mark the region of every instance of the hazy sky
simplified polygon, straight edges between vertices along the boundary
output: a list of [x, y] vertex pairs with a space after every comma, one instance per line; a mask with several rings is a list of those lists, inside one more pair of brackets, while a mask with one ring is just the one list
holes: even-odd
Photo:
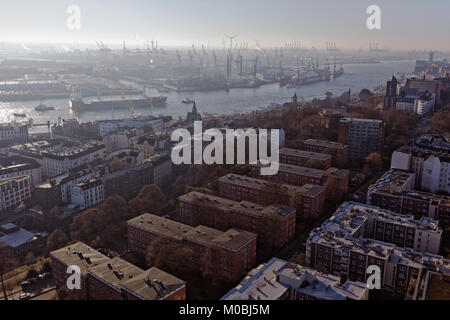
[[[262, 46], [271, 46], [296, 41], [307, 46], [324, 47], [326, 42], [335, 41], [340, 47], [355, 48], [367, 48], [369, 42], [378, 42], [380, 46], [392, 49], [450, 49], [450, 0], [444, 0], [240, 0], [52, 0], [1, 0], [0, 9], [0, 41], [16, 41], [23, 42], [47, 41], [91, 43], [96, 39], [100, 39], [107, 43], [127, 41], [129, 47], [136, 47], [136, 37], [147, 40], [156, 39], [160, 45], [179, 45], [204, 44], [208, 46], [222, 46], [223, 34], [240, 34], [236, 42], [248, 42], [250, 47], [254, 46], [255, 40], [259, 40]], [[366, 26], [366, 8], [373, 4], [380, 6], [382, 30], [368, 30]], [[81, 9], [81, 30], [71, 31], [66, 26], [68, 15], [65, 11], [69, 5], [78, 5]]]

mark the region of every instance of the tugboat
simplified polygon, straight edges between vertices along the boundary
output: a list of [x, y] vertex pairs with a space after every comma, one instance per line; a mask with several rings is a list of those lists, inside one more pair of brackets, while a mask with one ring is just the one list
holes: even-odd
[[50, 106], [48, 106], [42, 103], [40, 103], [36, 108], [35, 106], [35, 111], [46, 111], [55, 110], [55, 108]]

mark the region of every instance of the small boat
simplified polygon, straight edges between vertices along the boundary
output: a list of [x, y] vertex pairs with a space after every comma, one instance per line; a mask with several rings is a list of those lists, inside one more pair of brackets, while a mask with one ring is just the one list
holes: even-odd
[[23, 118], [27, 117], [27, 115], [22, 113], [13, 113], [13, 115], [14, 117]]
[[287, 89], [291, 89], [296, 88], [296, 85], [292, 83], [289, 83], [286, 87]]
[[45, 104], [42, 103], [40, 104], [36, 107], [35, 106], [35, 111], [46, 111], [55, 110], [55, 108], [50, 106], [45, 105]]
[[181, 103], [186, 104], [192, 104], [196, 101], [187, 98], [181, 101], [183, 102]]

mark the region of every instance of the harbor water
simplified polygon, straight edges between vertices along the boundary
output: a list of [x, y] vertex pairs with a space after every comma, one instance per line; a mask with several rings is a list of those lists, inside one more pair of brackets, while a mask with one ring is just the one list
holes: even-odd
[[[400, 61], [385, 61], [375, 64], [354, 64], [344, 65], [345, 73], [340, 77], [329, 82], [322, 82], [295, 88], [281, 87], [277, 84], [266, 85], [259, 88], [243, 89], [231, 89], [227, 91], [194, 92], [184, 93], [172, 92], [164, 93], [168, 98], [166, 107], [150, 109], [134, 109], [135, 115], [169, 115], [175, 118], [184, 117], [191, 108], [191, 104], [183, 104], [182, 100], [188, 98], [196, 101], [197, 107], [200, 113], [221, 114], [244, 112], [265, 108], [271, 103], [283, 103], [291, 100], [294, 93], [306, 100], [310, 100], [316, 97], [323, 96], [326, 91], [332, 92], [336, 97], [349, 89], [354, 93], [364, 88], [372, 89], [380, 85], [384, 85], [390, 76], [399, 72], [404, 73], [411, 73], [414, 69], [415, 61], [409, 60]], [[106, 119], [115, 119], [131, 116], [131, 110], [92, 110], [76, 113], [70, 109], [68, 98], [42, 101], [6, 102], [0, 101], [0, 121], [6, 122], [14, 119], [13, 113], [22, 113], [33, 119], [34, 123], [55, 122], [60, 118], [67, 119], [75, 118], [82, 122]], [[55, 110], [43, 112], [35, 111], [34, 108], [43, 102], [48, 106], [55, 107]], [[46, 131], [45, 127], [36, 127], [30, 132], [39, 131]], [[157, 91], [151, 94], [158, 95]]]

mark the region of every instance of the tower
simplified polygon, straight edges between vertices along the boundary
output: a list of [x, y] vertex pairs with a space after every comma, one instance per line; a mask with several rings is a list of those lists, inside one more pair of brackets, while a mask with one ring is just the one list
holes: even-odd
[[292, 99], [292, 103], [294, 107], [297, 107], [298, 105], [298, 98], [296, 94], [297, 93], [295, 93]]
[[394, 75], [393, 75], [391, 79], [387, 81], [386, 90], [386, 94], [384, 100], [383, 110], [388, 110], [392, 108], [395, 108], [396, 103], [396, 99], [398, 92], [398, 82]]

